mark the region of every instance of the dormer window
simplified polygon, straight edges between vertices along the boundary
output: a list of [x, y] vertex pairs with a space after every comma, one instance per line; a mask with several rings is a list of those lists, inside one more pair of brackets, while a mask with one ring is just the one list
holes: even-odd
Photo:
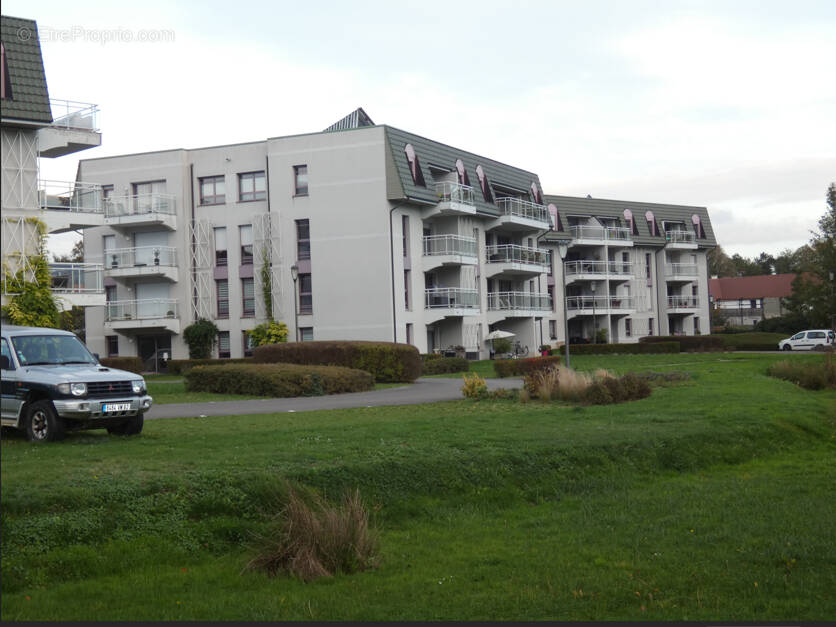
[[7, 57], [4, 44], [0, 41], [0, 72], [2, 72], [2, 77], [0, 77], [0, 98], [11, 100], [12, 98], [12, 93], [10, 77], [8, 66]]
[[456, 164], [456, 169], [457, 173], [458, 183], [462, 185], [470, 186], [469, 176], [461, 159], [457, 159]]
[[697, 214], [693, 214], [691, 219], [696, 237], [700, 239], [705, 239], [706, 237], [704, 229], [701, 220], [700, 216]]
[[556, 205], [550, 203], [548, 206], [548, 210], [551, 217], [553, 231], [563, 231], [563, 228], [559, 212]]
[[414, 184], [422, 187], [426, 187], [425, 180], [421, 169], [419, 160], [414, 148], [411, 144], [406, 144], [404, 151], [406, 156]]
[[659, 236], [659, 228], [654, 215], [652, 211], [647, 211], [645, 215], [648, 224], [648, 228], [651, 236]]
[[639, 234], [632, 212], [628, 209], [625, 209], [623, 213], [626, 222], [630, 230], [631, 234], [635, 236]]
[[493, 203], [493, 196], [489, 182], [486, 173], [481, 165], [477, 165], [476, 172], [482, 194], [486, 202]]
[[530, 187], [532, 198], [534, 203], [539, 204], [543, 204], [542, 195], [536, 183], [537, 182], [532, 182]]

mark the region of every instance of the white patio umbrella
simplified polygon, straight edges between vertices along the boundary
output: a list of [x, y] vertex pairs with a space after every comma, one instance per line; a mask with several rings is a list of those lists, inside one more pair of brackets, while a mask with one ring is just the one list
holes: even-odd
[[491, 341], [491, 353], [495, 352], [493, 342], [496, 339], [500, 339], [505, 338], [512, 337], [516, 334], [501, 330], [495, 330], [486, 335], [485, 339]]

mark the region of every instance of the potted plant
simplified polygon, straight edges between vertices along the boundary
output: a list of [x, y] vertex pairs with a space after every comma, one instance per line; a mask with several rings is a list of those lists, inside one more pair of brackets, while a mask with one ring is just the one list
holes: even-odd
[[538, 349], [542, 357], [543, 356], [550, 356], [552, 347], [551, 346], [547, 344], [543, 344]]

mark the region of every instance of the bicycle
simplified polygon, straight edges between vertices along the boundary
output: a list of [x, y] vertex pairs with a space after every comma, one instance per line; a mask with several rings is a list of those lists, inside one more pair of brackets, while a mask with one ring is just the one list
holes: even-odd
[[512, 357], [515, 359], [520, 357], [524, 357], [528, 356], [529, 352], [529, 348], [527, 345], [523, 346], [519, 341], [515, 341], [513, 345], [512, 352], [513, 350]]

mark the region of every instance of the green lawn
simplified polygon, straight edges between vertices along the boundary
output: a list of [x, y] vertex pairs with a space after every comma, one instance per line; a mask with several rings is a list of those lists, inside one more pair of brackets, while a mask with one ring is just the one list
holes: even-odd
[[[651, 398], [616, 406], [594, 407], [503, 401], [458, 401], [429, 405], [267, 415], [148, 421], [141, 437], [119, 438], [96, 432], [72, 434], [63, 444], [41, 446], [3, 435], [1, 459], [2, 619], [6, 620], [394, 620], [481, 619], [770, 621], [823, 620], [836, 616], [836, 463], [836, 392], [810, 392], [764, 375], [767, 366], [782, 355], [579, 356], [572, 363], [583, 370], [604, 366], [616, 372], [679, 370], [692, 374], [686, 383], [655, 389]], [[373, 511], [382, 535], [381, 564], [377, 570], [305, 584], [294, 579], [241, 572], [253, 532], [264, 530], [275, 507], [269, 496], [281, 478], [303, 483], [333, 498], [356, 486]]]

